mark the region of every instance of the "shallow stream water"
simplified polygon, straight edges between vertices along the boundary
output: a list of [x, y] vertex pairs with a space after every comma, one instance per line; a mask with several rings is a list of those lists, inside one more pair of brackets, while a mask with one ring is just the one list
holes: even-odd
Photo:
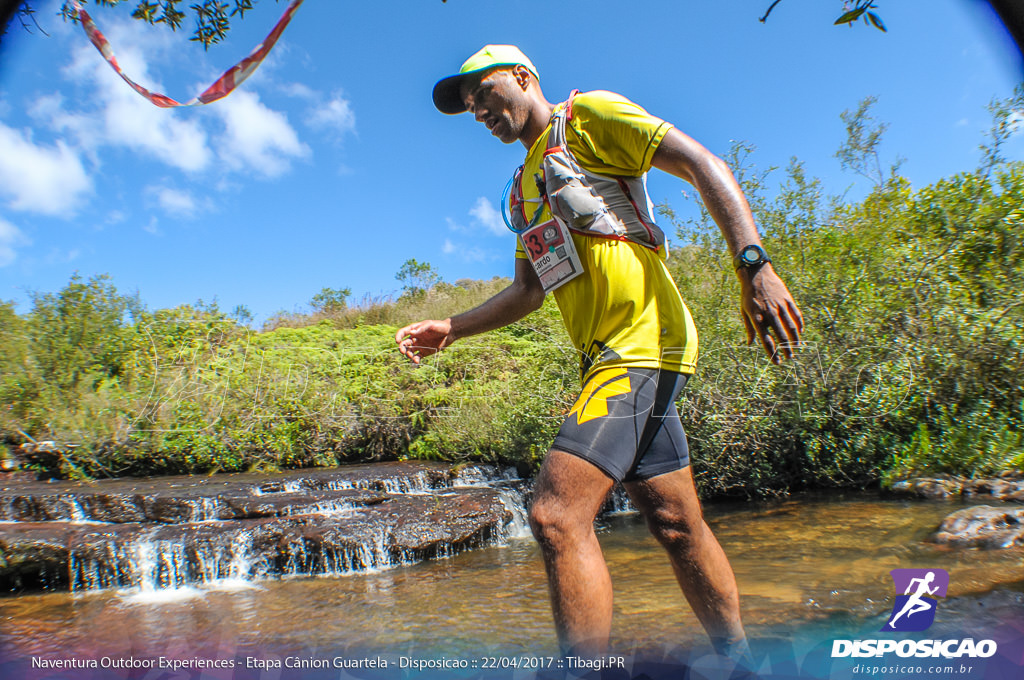
[[[442, 559], [368, 573], [247, 582], [223, 581], [192, 589], [144, 591], [138, 589], [36, 594], [0, 598], [0, 660], [19, 660], [34, 656], [121, 657], [148, 655], [229, 657], [243, 655], [336, 654], [347, 649], [372, 654], [556, 654], [540, 551], [529, 537], [513, 537], [506, 545], [485, 548]], [[926, 541], [941, 519], [961, 506], [949, 502], [884, 501], [872, 496], [835, 494], [757, 505], [707, 507], [708, 520], [731, 560], [740, 587], [745, 625], [751, 637], [788, 635], [802, 627], [861, 628], [883, 618], [893, 606], [892, 568], [939, 567], [951, 573], [948, 597], [965, 604], [940, 609], [939, 616], [961, 616], [990, 591], [1014, 594], [1024, 590], [1024, 550], [954, 551]], [[706, 644], [702, 631], [680, 594], [665, 556], [634, 513], [606, 517], [599, 532], [615, 588], [613, 644], [618, 651]]]

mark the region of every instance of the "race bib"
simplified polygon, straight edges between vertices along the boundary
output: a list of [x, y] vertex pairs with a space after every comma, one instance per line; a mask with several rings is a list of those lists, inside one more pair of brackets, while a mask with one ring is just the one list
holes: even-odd
[[555, 220], [551, 220], [528, 229], [519, 235], [526, 253], [542, 284], [545, 293], [554, 290], [583, 272], [582, 264], [568, 229]]

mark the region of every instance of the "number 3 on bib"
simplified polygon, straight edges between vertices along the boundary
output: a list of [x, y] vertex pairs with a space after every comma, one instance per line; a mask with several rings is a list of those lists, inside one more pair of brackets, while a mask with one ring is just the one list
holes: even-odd
[[568, 229], [555, 219], [532, 227], [519, 235], [529, 259], [541, 282], [545, 293], [554, 290], [582, 273], [582, 264]]

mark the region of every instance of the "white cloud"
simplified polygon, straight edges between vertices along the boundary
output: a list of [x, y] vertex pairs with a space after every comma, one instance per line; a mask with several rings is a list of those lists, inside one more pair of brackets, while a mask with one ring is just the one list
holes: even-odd
[[59, 93], [54, 93], [49, 95], [43, 95], [36, 99], [28, 109], [28, 113], [32, 118], [45, 123], [56, 132], [70, 132], [84, 142], [94, 139], [98, 131], [96, 124], [90, 117], [84, 115], [72, 113], [65, 109], [63, 95]]
[[486, 197], [480, 197], [469, 213], [479, 225], [484, 227], [494, 235], [505, 235], [507, 232], [507, 227], [501, 214]]
[[291, 96], [309, 100], [318, 100], [319, 96], [317, 92], [305, 84], [296, 82], [294, 83], [289, 83], [282, 86], [282, 91]]
[[[101, 145], [121, 146], [153, 157], [171, 166], [190, 172], [206, 169], [212, 157], [205, 132], [196, 120], [186, 120], [181, 112], [156, 107], [130, 88], [97, 53], [90, 43], [76, 49], [67, 72], [72, 77], [90, 81], [95, 88], [93, 98], [100, 103], [99, 125], [81, 124], [83, 115], [65, 112], [62, 101], [56, 106], [50, 101], [43, 106], [41, 113], [48, 113], [52, 125], [58, 129], [70, 129], [77, 133], [84, 147], [94, 149]], [[140, 45], [145, 39], [138, 28], [126, 29], [117, 26], [111, 33], [116, 35], [117, 58], [124, 72], [137, 82], [154, 91], [162, 91], [163, 87], [150, 76], [148, 62]]]
[[336, 92], [327, 100], [321, 92], [301, 83], [294, 82], [280, 86], [281, 91], [293, 98], [305, 100], [307, 104], [304, 121], [311, 128], [318, 131], [332, 133], [336, 141], [346, 134], [356, 134], [356, 117], [350, 101], [340, 91]]
[[220, 146], [220, 157], [232, 168], [238, 170], [250, 168], [267, 177], [276, 177], [289, 170], [291, 159], [308, 157], [310, 149], [301, 142], [284, 114], [271, 110], [260, 102], [258, 95], [248, 91], [238, 91], [217, 103], [215, 113], [224, 120], [226, 131]]
[[13, 263], [16, 258], [16, 248], [25, 245], [30, 245], [31, 241], [16, 227], [12, 224], [0, 218], [0, 267], [4, 267]]
[[211, 156], [206, 134], [195, 121], [183, 121], [151, 105], [130, 90], [126, 90], [125, 95], [107, 101], [104, 116], [106, 127], [106, 141], [113, 145], [121, 145], [152, 156], [167, 164], [185, 171], [197, 171], [205, 169], [209, 164]]
[[442, 246], [442, 252], [446, 255], [456, 256], [463, 261], [476, 262], [480, 262], [491, 259], [487, 252], [477, 247], [458, 244], [446, 238]]
[[158, 186], [152, 186], [147, 188], [146, 192], [154, 197], [161, 208], [170, 215], [178, 217], [193, 217], [199, 209], [198, 203], [191, 193], [174, 188]]
[[45, 258], [46, 265], [61, 265], [68, 264], [78, 259], [82, 252], [78, 249], [65, 250], [58, 248], [52, 248]]
[[355, 115], [349, 101], [337, 93], [331, 100], [324, 104], [314, 105], [309, 121], [314, 127], [331, 130], [339, 135], [354, 132], [356, 124]]
[[500, 213], [486, 197], [479, 197], [468, 213], [472, 219], [469, 226], [456, 221], [449, 217], [445, 218], [449, 230], [461, 235], [455, 241], [447, 237], [442, 245], [442, 253], [465, 261], [480, 262], [496, 259], [497, 255], [473, 244], [481, 241], [481, 236], [508, 236], [509, 232]]
[[456, 232], [479, 235], [481, 226], [492, 235], [499, 236], [506, 236], [509, 232], [502, 216], [498, 209], [485, 197], [480, 197], [468, 212], [472, 219], [472, 225], [468, 226], [456, 221], [449, 217], [445, 217], [449, 230]]
[[[77, 95], [54, 93], [37, 96], [26, 108], [37, 129], [52, 132], [57, 140], [37, 145], [28, 132], [0, 126], [0, 196], [10, 208], [52, 215], [71, 215], [94, 190], [91, 170], [100, 166], [110, 149], [120, 148], [190, 174], [220, 172], [203, 187], [222, 187], [232, 184], [225, 169], [262, 177], [276, 177], [288, 171], [295, 160], [309, 157], [311, 153], [283, 113], [270, 109], [252, 90], [240, 90], [210, 106], [185, 109], [161, 109], [148, 102], [121, 79], [87, 41], [77, 40], [63, 73], [68, 80], [77, 83]], [[167, 91], [152, 73], [151, 64], [170, 62], [181, 48], [181, 37], [153, 31], [135, 21], [122, 20], [103, 27], [127, 76], [154, 92], [164, 92], [184, 100], [180, 93]], [[326, 101], [323, 94], [299, 82], [285, 87], [289, 93], [304, 101], [300, 108], [310, 107], [311, 125], [340, 134], [354, 131], [355, 119], [350, 103], [339, 94]], [[149, 187], [148, 193], [168, 215], [191, 217], [210, 203], [199, 194], [166, 187]], [[201, 89], [205, 82], [185, 94], [190, 96]], [[155, 223], [146, 230], [157, 231]]]
[[9, 197], [11, 209], [35, 212], [48, 215], [71, 215], [93, 186], [77, 154], [62, 141], [58, 141], [52, 146], [37, 145], [17, 131], [0, 124], [0, 193]]

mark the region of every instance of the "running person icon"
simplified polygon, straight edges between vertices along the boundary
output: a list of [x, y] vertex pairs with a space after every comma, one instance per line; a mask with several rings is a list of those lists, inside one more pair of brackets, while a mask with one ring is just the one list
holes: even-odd
[[[934, 595], [939, 589], [939, 585], [929, 589], [929, 585], [935, 580], [935, 572], [930, 571], [922, 578], [916, 578], [911, 580], [903, 595], [911, 595], [900, 611], [894, 615], [888, 623], [888, 627], [895, 629], [895, 622], [905, 614], [908, 619], [915, 614], [933, 609], [936, 601], [924, 598], [925, 595]], [[915, 588], [916, 583], [916, 590], [912, 595], [910, 591]]]
[[898, 568], [890, 571], [895, 589], [895, 597], [889, 619], [879, 630], [889, 632], [913, 632], [926, 630], [933, 624], [939, 607], [938, 599], [946, 597], [949, 586], [949, 575], [946, 570], [939, 568]]

